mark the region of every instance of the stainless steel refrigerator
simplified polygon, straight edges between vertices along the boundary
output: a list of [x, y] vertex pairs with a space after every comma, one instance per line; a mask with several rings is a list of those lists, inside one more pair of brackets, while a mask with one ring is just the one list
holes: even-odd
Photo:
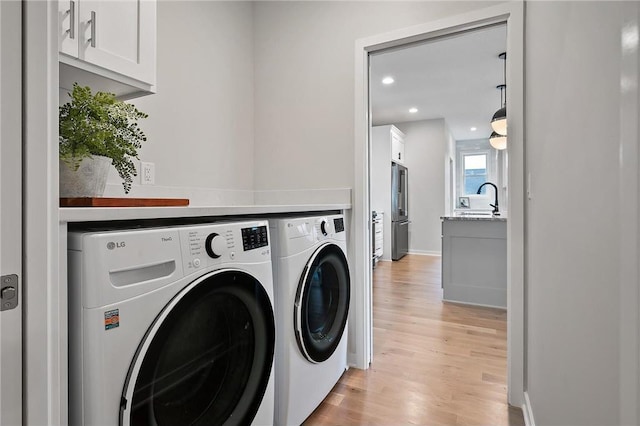
[[409, 230], [408, 203], [408, 169], [405, 167], [396, 163], [392, 163], [391, 213], [392, 227], [392, 260], [398, 260], [408, 253]]

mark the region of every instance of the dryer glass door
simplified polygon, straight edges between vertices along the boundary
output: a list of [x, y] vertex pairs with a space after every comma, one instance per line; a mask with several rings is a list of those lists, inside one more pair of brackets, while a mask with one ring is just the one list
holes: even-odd
[[221, 271], [204, 276], [191, 284], [173, 299], [158, 317], [139, 348], [125, 385], [121, 411], [121, 423], [125, 425], [177, 425], [250, 424], [258, 410], [268, 383], [272, 366], [275, 338], [273, 310], [268, 296], [260, 283], [245, 273], [237, 271]]
[[347, 322], [350, 294], [350, 279], [347, 261], [340, 247], [334, 244], [326, 244], [317, 250], [311, 258], [300, 280], [297, 291], [294, 316], [297, 342], [302, 354], [310, 361], [316, 363], [323, 362], [331, 356], [340, 342]]

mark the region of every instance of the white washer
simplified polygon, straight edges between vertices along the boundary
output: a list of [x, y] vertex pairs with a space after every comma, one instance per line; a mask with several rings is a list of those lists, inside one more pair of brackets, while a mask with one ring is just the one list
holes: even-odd
[[189, 226], [75, 233], [69, 234], [69, 373], [70, 425], [109, 425], [244, 424], [269, 425], [273, 423], [274, 407], [273, 359], [275, 347], [275, 327], [273, 305], [273, 288], [268, 223], [264, 220]]
[[306, 419], [328, 394], [347, 368], [347, 322], [350, 293], [350, 279], [346, 251], [346, 237], [344, 217], [340, 215], [269, 220], [273, 238], [272, 251], [273, 263], [277, 338], [276, 353], [276, 398], [275, 425], [299, 425]]

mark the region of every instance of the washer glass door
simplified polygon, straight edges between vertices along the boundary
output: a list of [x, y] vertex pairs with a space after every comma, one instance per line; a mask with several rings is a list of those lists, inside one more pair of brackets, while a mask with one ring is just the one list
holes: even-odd
[[347, 261], [342, 250], [336, 244], [326, 244], [321, 247], [313, 254], [302, 276], [298, 286], [294, 311], [296, 338], [301, 352], [310, 362], [317, 363], [325, 361], [333, 354], [341, 339], [347, 322], [350, 294], [350, 279]]
[[136, 355], [126, 382], [121, 407], [121, 423], [127, 425], [181, 425], [250, 424], [258, 410], [268, 383], [272, 366], [275, 338], [273, 311], [269, 298], [261, 284], [248, 274], [237, 271], [219, 271], [204, 276], [189, 285], [168, 304], [149, 330]]

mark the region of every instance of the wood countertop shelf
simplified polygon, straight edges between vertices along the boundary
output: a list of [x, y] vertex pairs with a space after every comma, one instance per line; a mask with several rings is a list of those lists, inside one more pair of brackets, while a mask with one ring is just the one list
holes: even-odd
[[97, 197], [85, 197], [81, 198], [60, 198], [60, 207], [141, 207], [188, 206], [189, 204], [189, 199], [169, 198], [119, 198]]

